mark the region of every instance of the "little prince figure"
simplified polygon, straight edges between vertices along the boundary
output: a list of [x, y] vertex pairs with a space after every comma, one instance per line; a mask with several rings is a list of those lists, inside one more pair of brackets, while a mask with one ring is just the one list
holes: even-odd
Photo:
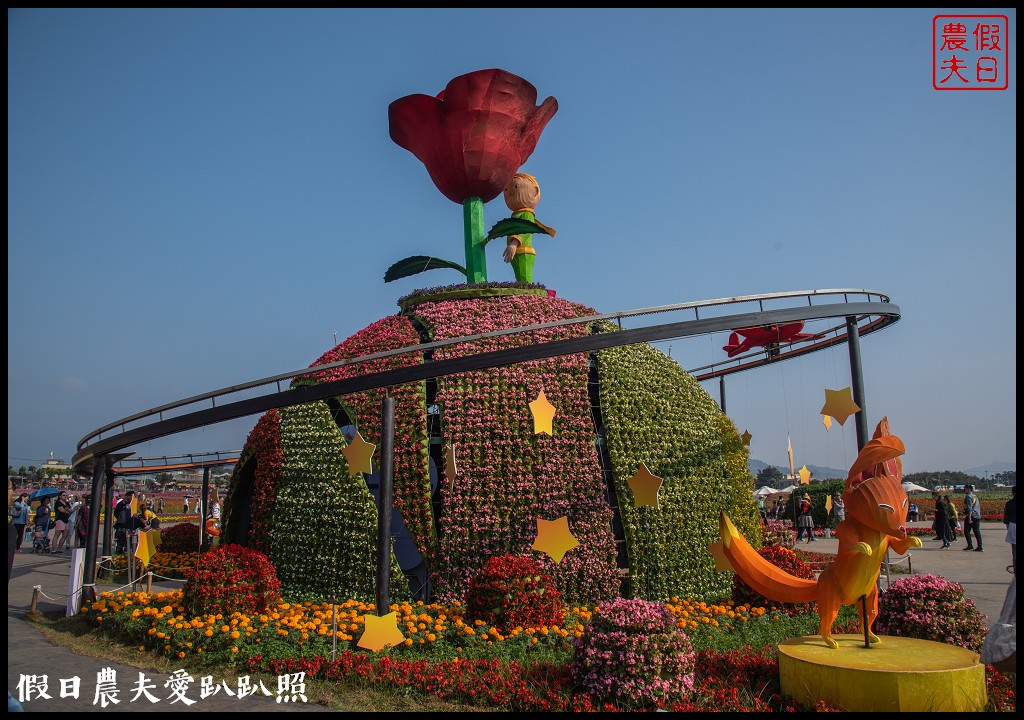
[[[534, 210], [540, 199], [540, 188], [535, 177], [526, 173], [516, 173], [504, 190], [504, 199], [507, 206], [512, 212], [512, 217], [525, 219], [543, 228], [553, 236], [556, 231], [543, 225], [536, 220]], [[503, 258], [506, 263], [511, 263], [517, 282], [533, 283], [533, 271], [536, 253], [532, 243], [532, 233], [528, 234], [517, 234], [509, 236]]]

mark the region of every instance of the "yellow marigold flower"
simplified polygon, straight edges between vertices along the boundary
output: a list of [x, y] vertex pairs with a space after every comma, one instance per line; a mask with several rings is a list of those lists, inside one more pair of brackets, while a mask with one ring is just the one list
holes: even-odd
[[426, 637], [427, 640], [432, 643], [436, 641], [436, 635], [432, 633], [428, 633]]
[[213, 628], [209, 628], [205, 631], [204, 635], [207, 637], [212, 637], [214, 633], [212, 629]]
[[413, 644], [413, 640], [408, 638], [404, 641], [404, 643], [406, 646], [410, 646]]
[[235, 646], [231, 648], [232, 653], [236, 653], [239, 652], [239, 648], [236, 646]]
[[181, 651], [178, 654], [178, 658], [180, 659], [185, 657], [185, 652]]
[[240, 633], [236, 630], [230, 633], [230, 637], [233, 639], [237, 639], [240, 637]]

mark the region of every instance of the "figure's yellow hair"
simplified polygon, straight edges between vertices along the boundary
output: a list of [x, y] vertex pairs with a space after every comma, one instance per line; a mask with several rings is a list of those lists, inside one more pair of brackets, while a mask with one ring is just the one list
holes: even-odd
[[524, 173], [516, 173], [513, 177], [513, 179], [518, 178], [523, 178], [527, 179], [534, 184], [537, 189], [538, 195], [538, 201], [540, 196], [540, 191], [539, 184], [534, 176], [527, 173]]

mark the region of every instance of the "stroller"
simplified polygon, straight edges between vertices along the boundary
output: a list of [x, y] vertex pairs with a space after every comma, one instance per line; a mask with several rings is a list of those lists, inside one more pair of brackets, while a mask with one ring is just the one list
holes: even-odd
[[32, 534], [33, 542], [33, 553], [51, 553], [50, 540], [47, 534], [41, 527], [35, 527]]

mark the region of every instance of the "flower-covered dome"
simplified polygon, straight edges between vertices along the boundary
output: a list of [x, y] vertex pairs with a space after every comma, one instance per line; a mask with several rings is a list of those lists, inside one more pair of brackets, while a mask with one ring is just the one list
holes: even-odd
[[[717, 513], [724, 508], [750, 536], [757, 536], [757, 511], [750, 494], [746, 451], [733, 425], [706, 392], [669, 357], [644, 343], [475, 371], [395, 387], [394, 509], [409, 549], [395, 554], [418, 596], [446, 602], [463, 599], [469, 581], [491, 556], [531, 553], [555, 581], [565, 601], [594, 603], [625, 595], [659, 599], [681, 596], [710, 599], [728, 594], [732, 577], [715, 571], [708, 545], [717, 539]], [[353, 425], [367, 442], [378, 443], [382, 390], [357, 393], [302, 407], [267, 412], [250, 435], [232, 480], [225, 522], [227, 540], [255, 546], [268, 554], [280, 574], [284, 591], [334, 592], [339, 597], [372, 595], [376, 518], [371, 489], [360, 478], [350, 478], [342, 450]], [[313, 366], [431, 341], [596, 315], [595, 309], [550, 295], [541, 287], [484, 287], [472, 285], [414, 294], [400, 300], [401, 313], [374, 322], [317, 359]], [[430, 357], [417, 352], [334, 368], [299, 378], [297, 384], [321, 383], [413, 364], [617, 329], [612, 323], [599, 322], [568, 325], [437, 348]], [[540, 521], [564, 518], [578, 544], [558, 562], [533, 549]], [[636, 507], [628, 482], [642, 464], [663, 480], [658, 507]], [[542, 392], [555, 409], [551, 434], [535, 432], [529, 404]], [[445, 452], [454, 447], [456, 475], [449, 478]], [[296, 506], [321, 505], [294, 523]], [[310, 581], [308, 559], [315, 557], [321, 577]], [[328, 517], [321, 504], [324, 497], [332, 499]]]

